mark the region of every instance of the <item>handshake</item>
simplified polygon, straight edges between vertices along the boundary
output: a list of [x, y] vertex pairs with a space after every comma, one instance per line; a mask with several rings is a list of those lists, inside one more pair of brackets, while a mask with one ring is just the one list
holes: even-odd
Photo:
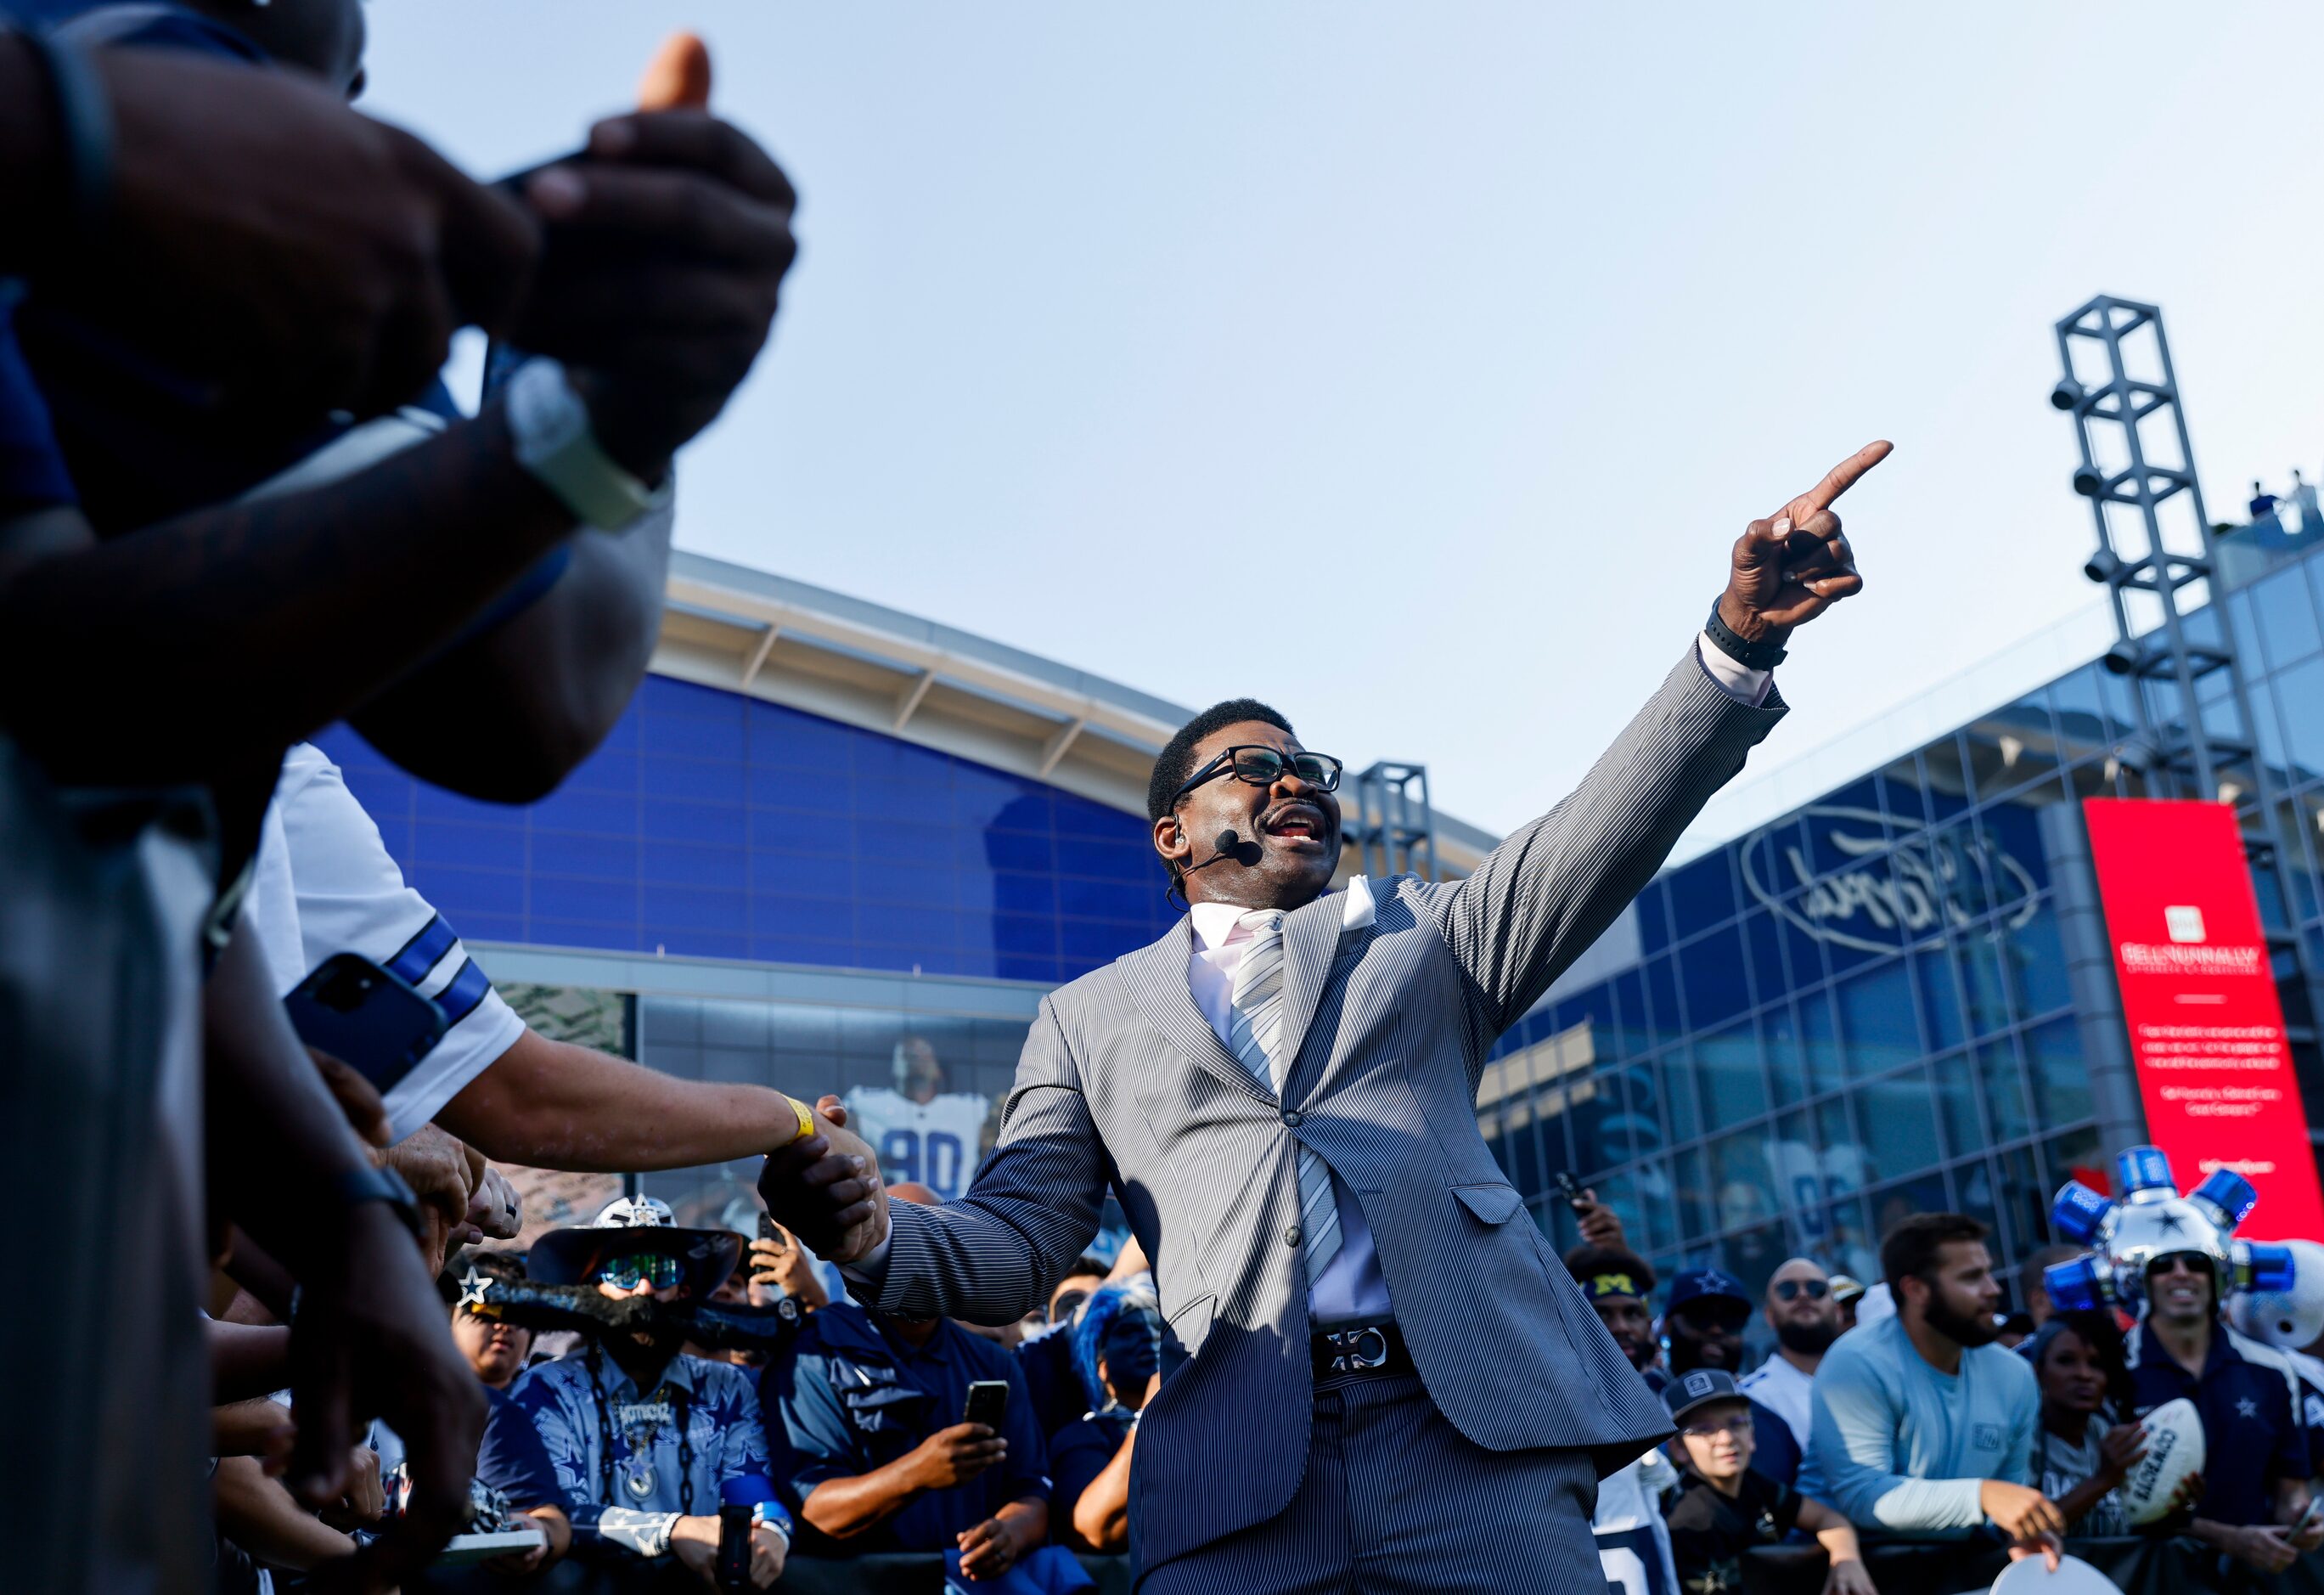
[[824, 1260], [843, 1264], [859, 1261], [883, 1245], [889, 1233], [888, 1196], [873, 1149], [848, 1128], [848, 1112], [837, 1096], [825, 1094], [815, 1104], [816, 1132], [769, 1155], [757, 1186], [770, 1213]]

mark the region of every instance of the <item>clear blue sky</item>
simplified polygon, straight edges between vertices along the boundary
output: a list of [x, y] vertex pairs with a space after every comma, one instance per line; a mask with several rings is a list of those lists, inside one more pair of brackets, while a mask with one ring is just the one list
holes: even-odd
[[2239, 509], [2249, 477], [2324, 471], [2324, 332], [2316, 181], [2324, 139], [2324, 7], [2118, 5], [1552, 7], [1535, 4], [1083, 5], [397, 0], [372, 7], [371, 109], [420, 131], [473, 170], [493, 173], [570, 148], [593, 115], [621, 107], [663, 32], [691, 25], [714, 47], [720, 107], [774, 149], [801, 189], [803, 248], [773, 344], [725, 418], [687, 455], [679, 543], [964, 626], [1192, 705], [1245, 692], [1272, 699], [1324, 751], [1428, 761], [1442, 807], [1506, 828], [1566, 789], [1684, 645], [1719, 585], [1733, 535], [1868, 438], [1891, 437], [1898, 452], [1843, 502], [1868, 589], [1800, 636], [1780, 678], [1796, 710], [1761, 758], [1816, 744], [2094, 596], [2077, 571], [2089, 542], [2068, 421], [2048, 409], [2054, 318], [2101, 290], [2163, 304], [2214, 518]]

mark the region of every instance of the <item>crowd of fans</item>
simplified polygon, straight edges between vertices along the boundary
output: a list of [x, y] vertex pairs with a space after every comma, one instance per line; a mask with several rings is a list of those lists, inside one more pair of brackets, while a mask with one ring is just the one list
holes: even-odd
[[[2324, 1337], [2289, 1348], [2242, 1334], [2222, 1315], [2227, 1284], [2215, 1259], [2200, 1249], [2160, 1255], [2146, 1268], [2146, 1309], [2127, 1330], [2113, 1310], [2057, 1312], [2042, 1285], [2043, 1269], [2079, 1251], [2045, 1246], [2024, 1260], [2013, 1310], [1978, 1219], [1956, 1213], [1912, 1214], [1882, 1239], [1882, 1281], [1869, 1288], [1803, 1256], [1775, 1268], [1758, 1302], [1717, 1268], [1681, 1273], [1655, 1312], [1654, 1268], [1625, 1246], [1618, 1220], [1591, 1200], [1577, 1205], [1585, 1241], [1566, 1254], [1567, 1266], [1619, 1346], [1667, 1405], [1678, 1436], [1606, 1481], [1594, 1524], [1609, 1582], [1633, 1595], [1683, 1589], [1691, 1595], [1746, 1588], [1748, 1552], [1812, 1539], [1828, 1554], [1827, 1590], [1859, 1595], [1875, 1588], [1863, 1547], [1918, 1544], [1932, 1554], [1913, 1588], [1978, 1588], [1997, 1568], [1951, 1585], [1941, 1570], [1978, 1565], [1963, 1557], [2050, 1555], [2080, 1543], [2138, 1535], [2192, 1542], [2207, 1554], [2202, 1589], [2246, 1589], [2324, 1545], [2324, 1510], [2310, 1513], [2324, 1468]], [[2145, 1415], [2182, 1397], [2193, 1403], [2208, 1440], [2207, 1462], [2161, 1519], [2134, 1530], [2120, 1489], [2146, 1453]], [[1744, 1330], [1756, 1311], [1774, 1342], [1764, 1362], [1743, 1371]]]
[[[1138, 1417], [1160, 1389], [1163, 1324], [1137, 1249], [1070, 1271], [1039, 1320], [1001, 1333], [834, 1302], [789, 1238], [682, 1229], [643, 1197], [512, 1253], [519, 1204], [490, 1160], [600, 1173], [695, 1166], [798, 1146], [832, 1184], [872, 1178], [843, 1112], [758, 1087], [683, 1082], [530, 1032], [400, 874], [336, 769], [303, 738], [343, 717], [416, 774], [476, 798], [518, 802], [549, 791], [609, 730], [645, 669], [660, 610], [677, 452], [715, 416], [764, 345], [792, 254], [790, 183], [756, 143], [708, 112], [708, 60], [684, 40], [650, 70], [638, 110], [601, 122], [572, 157], [492, 185], [348, 106], [364, 83], [360, 0], [65, 5], [58, 26], [0, 28], [0, 1052], [10, 1060], [0, 1149], [60, 1227], [42, 1303], [0, 1329], [19, 1383], [12, 1422], [42, 1457], [0, 1495], [15, 1588], [154, 1590], [771, 1587], [799, 1557], [941, 1556], [949, 1580], [981, 1588], [1070, 1590], [1127, 1546]], [[1607, 1578], [1638, 1595], [1735, 1589], [1758, 1546], [1818, 1546], [1833, 1591], [1869, 1592], [1867, 1548], [1896, 1539], [2042, 1550], [2130, 1531], [2117, 1490], [2143, 1455], [2142, 1415], [2183, 1397], [2215, 1436], [2205, 1474], [2160, 1527], [2262, 1575], [2324, 1544], [2309, 1480], [2324, 1454], [2324, 1368], [2230, 1332], [2209, 1260], [2178, 1253], [2153, 1263], [2144, 1320], [2052, 1311], [2029, 1258], [2013, 1318], [1975, 1220], [1923, 1213], [1891, 1231], [1871, 1289], [1799, 1257], [1775, 1269], [1759, 1300], [1716, 1268], [1656, 1277], [1594, 1203], [1569, 1269], [1678, 1433], [1604, 1481], [1596, 1522]], [[398, 1059], [340, 1058], [302, 1041], [283, 1000], [358, 1007], [372, 988], [316, 982], [349, 966], [428, 998], [442, 1024]], [[779, 1310], [756, 1350], [636, 1329], [657, 1309], [715, 1302]], [[481, 405], [464, 411], [437, 380], [456, 328], [496, 340]], [[519, 1296], [575, 1291], [634, 1315], [536, 1333]], [[1775, 1344], [1757, 1368], [1741, 1366], [1755, 1314]]]

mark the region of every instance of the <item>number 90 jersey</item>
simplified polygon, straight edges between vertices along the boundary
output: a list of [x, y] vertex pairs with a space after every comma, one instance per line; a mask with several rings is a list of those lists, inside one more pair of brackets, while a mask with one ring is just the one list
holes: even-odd
[[853, 1130], [875, 1148], [882, 1176], [888, 1182], [912, 1181], [927, 1185], [946, 1202], [961, 1196], [975, 1169], [982, 1129], [993, 1108], [988, 1098], [973, 1093], [940, 1094], [923, 1104], [887, 1087], [856, 1087], [844, 1099]]

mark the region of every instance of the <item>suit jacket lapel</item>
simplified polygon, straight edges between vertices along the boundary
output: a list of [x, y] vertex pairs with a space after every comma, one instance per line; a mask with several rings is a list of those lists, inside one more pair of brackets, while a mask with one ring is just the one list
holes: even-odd
[[1187, 969], [1193, 954], [1191, 920], [1183, 917], [1176, 927], [1159, 940], [1124, 956], [1120, 963], [1131, 998], [1147, 1019], [1192, 1063], [1237, 1089], [1273, 1106], [1277, 1100], [1222, 1044], [1194, 1001]]
[[1287, 916], [1285, 925], [1285, 975], [1282, 1043], [1286, 1086], [1296, 1078], [1300, 1049], [1333, 969], [1340, 943], [1347, 900], [1342, 893], [1330, 893]]

